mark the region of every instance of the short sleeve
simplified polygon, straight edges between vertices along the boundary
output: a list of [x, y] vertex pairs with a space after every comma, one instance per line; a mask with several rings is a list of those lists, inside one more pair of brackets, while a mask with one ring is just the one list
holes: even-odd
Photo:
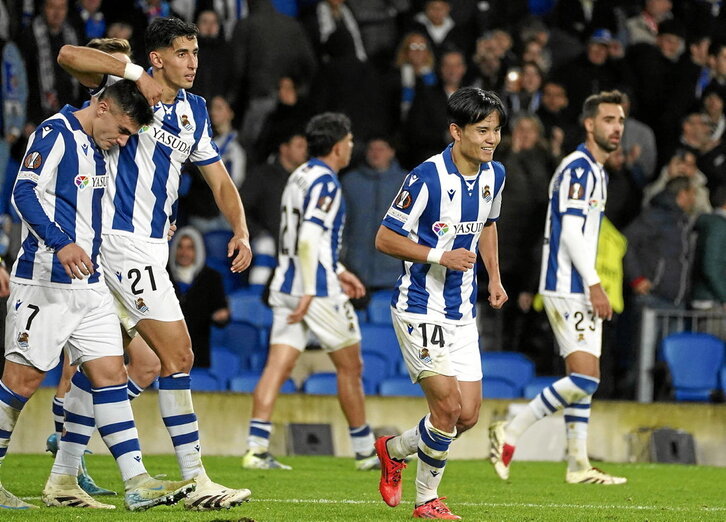
[[405, 237], [417, 224], [419, 219], [427, 205], [429, 192], [423, 179], [417, 169], [407, 175], [402, 185], [382, 221], [382, 225]]
[[587, 209], [587, 194], [593, 175], [589, 162], [583, 158], [572, 162], [568, 167], [563, 170], [562, 181], [560, 187], [559, 209], [562, 214], [567, 214], [584, 217]]
[[199, 97], [194, 97], [190, 102], [196, 127], [194, 134], [195, 142], [190, 155], [190, 159], [196, 166], [205, 166], [220, 161], [219, 151], [217, 146], [214, 142], [210, 118], [203, 98]]
[[339, 206], [340, 191], [338, 183], [336, 183], [332, 176], [327, 175], [319, 178], [311, 185], [305, 198], [304, 207], [303, 221], [309, 221], [318, 224], [324, 229], [330, 228], [337, 212], [333, 210]]

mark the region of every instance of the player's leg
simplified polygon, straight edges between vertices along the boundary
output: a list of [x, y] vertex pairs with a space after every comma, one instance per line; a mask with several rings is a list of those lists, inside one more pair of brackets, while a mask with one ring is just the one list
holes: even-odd
[[461, 412], [456, 426], [457, 438], [461, 436], [464, 432], [474, 427], [478, 421], [482, 399], [482, 378], [481, 355], [479, 347], [479, 334], [476, 323], [471, 323], [454, 326], [453, 341], [450, 342], [449, 351], [450, 361], [457, 379], [461, 398]]
[[[5, 457], [12, 433], [22, 410], [24, 406], [43, 380], [45, 373], [31, 366], [16, 363], [11, 360], [6, 359], [3, 374], [0, 383], [0, 470]], [[0, 482], [0, 510], [5, 509], [21, 510], [37, 508], [37, 506], [27, 503], [6, 490]]]
[[[68, 341], [68, 350], [72, 362], [81, 362], [83, 373], [79, 372], [72, 379], [73, 385], [83, 392], [78, 401], [69, 399], [66, 408], [66, 429], [50, 476], [43, 493], [43, 501], [50, 506], [114, 508], [95, 501], [78, 487], [76, 472], [95, 424], [116, 461], [125, 485], [125, 504], [129, 510], [142, 510], [157, 505], [174, 503], [195, 487], [192, 481], [174, 483], [157, 481], [149, 476], [143, 464], [137, 432], [128, 396], [126, 371], [124, 365], [121, 337], [110, 294], [107, 289], [70, 292], [69, 309], [80, 311], [82, 318]], [[87, 410], [89, 394], [92, 402], [92, 411]]]
[[592, 398], [598, 386], [600, 378], [599, 357], [592, 353], [584, 351], [574, 351], [565, 357], [567, 373], [571, 378], [581, 382], [581, 387], [587, 390], [588, 394], [578, 400], [571, 402], [564, 410], [567, 444], [567, 457], [568, 463], [566, 477], [566, 481], [570, 483], [584, 483], [610, 485], [622, 484], [626, 482], [626, 478], [613, 476], [592, 467], [589, 461], [587, 446], [588, 430]]
[[63, 356], [63, 367], [61, 377], [57, 386], [55, 394], [52, 401], [52, 411], [54, 422], [55, 433], [49, 437], [46, 445], [48, 450], [54, 455], [57, 451], [57, 446], [63, 430], [64, 416], [64, 405], [65, 397], [70, 388], [70, 382], [72, 377], [76, 370], [76, 367], [70, 365], [68, 356]]
[[125, 329], [122, 330], [124, 345], [128, 360], [127, 366], [129, 395], [130, 400], [135, 399], [158, 378], [161, 370], [161, 364], [159, 358], [140, 335], [136, 335], [131, 339]]
[[456, 425], [457, 438], [467, 431], [475, 426], [478, 421], [482, 398], [482, 384], [481, 380], [477, 381], [460, 381], [458, 383], [461, 396], [461, 414]]
[[231, 489], [212, 482], [207, 475], [202, 462], [197, 418], [192, 401], [190, 372], [193, 361], [190, 336], [184, 321], [161, 321], [153, 319], [142, 319], [136, 325], [137, 330], [160, 359], [161, 367], [159, 382], [159, 406], [162, 419], [170, 435], [183, 479], [195, 478], [196, 490], [185, 499], [185, 508], [196, 510], [205, 510], [229, 508], [247, 501], [252, 493], [247, 489]]
[[[543, 390], [508, 423], [501, 421], [493, 423], [489, 429], [490, 445], [490, 459], [499, 477], [505, 480], [509, 477], [509, 468], [518, 438], [532, 425], [539, 420], [564, 409], [569, 405], [577, 402], [591, 394], [597, 386], [597, 381], [584, 375], [574, 374], [565, 376]], [[581, 302], [562, 298], [544, 297], [546, 311], [562, 356], [564, 357], [579, 349], [581, 342], [581, 326], [576, 319], [576, 313], [582, 306]]]
[[339, 403], [348, 423], [351, 443], [356, 459], [356, 469], [361, 470], [368, 470], [377, 468], [379, 463], [375, 453], [373, 431], [366, 422], [365, 401], [362, 383], [362, 361], [360, 351], [360, 345], [358, 343], [328, 353], [336, 368]]
[[[253, 395], [253, 406], [249, 425], [248, 444], [248, 449], [242, 460], [242, 467], [249, 469], [283, 469], [288, 470], [293, 468], [277, 461], [269, 452], [270, 437], [272, 430], [271, 419], [278, 394], [281, 387], [288, 378], [298, 359], [301, 352], [299, 348], [283, 344], [271, 344], [264, 370], [255, 388]], [[306, 336], [300, 328], [303, 340]]]

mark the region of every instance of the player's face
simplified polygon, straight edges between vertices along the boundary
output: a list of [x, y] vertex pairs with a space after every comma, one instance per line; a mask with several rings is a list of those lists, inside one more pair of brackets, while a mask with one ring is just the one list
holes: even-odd
[[124, 146], [127, 142], [130, 136], [137, 133], [140, 127], [128, 114], [123, 113], [113, 100], [107, 99], [99, 101], [93, 126], [92, 136], [97, 146], [103, 150], [108, 150], [117, 145]]
[[476, 123], [467, 125], [463, 128], [452, 123], [452, 135], [459, 144], [459, 153], [463, 156], [463, 160], [471, 164], [478, 164], [492, 161], [494, 152], [501, 140], [501, 134], [500, 117], [498, 111], [493, 111], [484, 119]]
[[187, 89], [192, 88], [198, 65], [198, 43], [195, 37], [189, 38], [182, 36], [175, 39], [170, 47], [157, 50], [150, 53], [152, 64], [159, 69], [160, 69], [164, 78], [169, 85], [177, 89]]
[[599, 148], [608, 153], [612, 152], [617, 149], [620, 143], [623, 132], [625, 117], [621, 104], [603, 103], [598, 106], [598, 111], [595, 117], [586, 120], [586, 126], [588, 134], [592, 133], [592, 137], [595, 143]]
[[353, 148], [353, 135], [349, 132], [343, 139], [336, 143], [335, 147], [337, 147], [340, 160], [340, 168], [343, 168], [349, 165], [352, 154]]

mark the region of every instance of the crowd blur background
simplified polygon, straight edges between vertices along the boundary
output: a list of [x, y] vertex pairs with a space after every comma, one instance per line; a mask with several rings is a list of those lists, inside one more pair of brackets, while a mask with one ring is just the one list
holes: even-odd
[[[121, 37], [131, 41], [134, 61], [148, 67], [143, 38], [147, 24], [157, 16], [178, 16], [199, 26], [199, 64], [192, 92], [206, 98], [217, 145], [245, 205], [256, 259], [250, 272], [232, 279], [225, 269], [224, 250], [225, 224], [203, 179], [191, 165], [184, 170], [176, 225], [195, 228], [172, 248], [170, 269], [178, 281], [177, 290], [196, 326], [196, 351], [209, 346], [209, 325], [226, 323], [224, 294], [264, 286], [274, 264], [281, 194], [289, 174], [307, 158], [304, 127], [311, 115], [324, 111], [342, 111], [351, 118], [356, 146], [351, 166], [340, 174], [348, 211], [342, 261], [363, 280], [371, 296], [391, 289], [400, 270], [400, 262], [375, 252], [373, 237], [407, 170], [442, 150], [450, 141], [446, 112], [447, 97], [464, 85], [496, 91], [508, 108], [510, 120], [494, 158], [506, 166], [507, 179], [499, 228], [501, 273], [511, 301], [497, 314], [481, 305], [482, 349], [520, 351], [536, 361], [538, 373], [556, 374], [561, 370], [545, 316], [537, 306], [536, 294], [549, 181], [559, 161], [585, 139], [578, 115], [587, 95], [616, 88], [627, 94], [625, 131], [621, 148], [608, 158], [607, 255], [599, 268], [605, 272], [618, 315], [606, 330], [602, 396], [633, 398], [642, 307], [724, 311], [726, 296], [726, 6], [719, 0], [37, 0], [0, 0], [0, 22], [2, 119], [0, 149], [1, 254], [11, 263], [18, 247], [18, 220], [10, 205], [10, 193], [30, 132], [66, 104], [80, 106], [89, 93], [59, 67], [55, 59], [63, 44], [83, 45], [97, 37]], [[220, 290], [202, 306], [200, 302], [212, 287]], [[480, 281], [481, 303], [486, 304], [486, 281]], [[217, 277], [203, 270], [206, 264], [218, 269]], [[355, 303], [363, 311], [367, 301]]]

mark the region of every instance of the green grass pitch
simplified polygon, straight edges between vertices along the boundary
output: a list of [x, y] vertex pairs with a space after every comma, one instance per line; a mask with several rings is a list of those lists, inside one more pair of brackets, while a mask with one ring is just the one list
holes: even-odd
[[[726, 468], [654, 464], [608, 464], [601, 466], [607, 471], [628, 477], [630, 483], [621, 486], [569, 485], [564, 483], [565, 463], [514, 462], [509, 482], [499, 481], [487, 461], [452, 461], [447, 466], [440, 493], [448, 497], [448, 503], [453, 512], [470, 521], [667, 521], [726, 520]], [[263, 471], [241, 470], [239, 457], [205, 457], [205, 464], [212, 479], [229, 486], [250, 488], [253, 493], [252, 502], [228, 511], [194, 513], [185, 511], [181, 505], [157, 508], [141, 513], [130, 513], [123, 510], [122, 497], [101, 497], [117, 506], [116, 512], [60, 508], [48, 508], [19, 512], [0, 510], [0, 521], [115, 521], [135, 519], [142, 521], [327, 521], [358, 520], [367, 522], [409, 520], [413, 506], [415, 463], [404, 471], [403, 502], [396, 508], [390, 508], [381, 501], [377, 489], [379, 472], [355, 472], [352, 459], [325, 457], [288, 457], [283, 460], [294, 467], [293, 471]], [[40, 505], [40, 493], [52, 463], [49, 455], [14, 455], [10, 452], [0, 470], [3, 485], [29, 502]], [[122, 486], [114, 462], [110, 457], [92, 455], [86, 458], [91, 472], [98, 484], [122, 491]], [[174, 456], [146, 456], [145, 461], [150, 473], [178, 477]]]

